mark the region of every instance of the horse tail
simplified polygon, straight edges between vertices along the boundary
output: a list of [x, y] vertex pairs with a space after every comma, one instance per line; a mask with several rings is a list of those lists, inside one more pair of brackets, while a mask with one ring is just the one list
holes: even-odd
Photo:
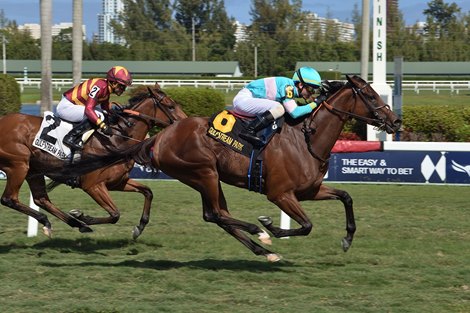
[[153, 136], [141, 142], [139, 148], [132, 150], [131, 154], [134, 161], [142, 165], [150, 167], [152, 165], [153, 151], [154, 143], [155, 145], [156, 136]]
[[121, 150], [114, 148], [109, 148], [110, 153], [105, 155], [92, 155], [94, 154], [84, 155], [82, 159], [65, 165], [61, 169], [54, 168], [50, 168], [49, 173], [54, 173], [56, 176], [59, 175], [63, 178], [74, 177], [78, 177], [98, 169], [108, 167], [118, 163], [125, 163], [131, 160], [135, 160], [138, 163], [145, 165], [149, 165], [151, 162], [150, 152], [155, 142], [155, 136], [153, 136], [127, 148]]

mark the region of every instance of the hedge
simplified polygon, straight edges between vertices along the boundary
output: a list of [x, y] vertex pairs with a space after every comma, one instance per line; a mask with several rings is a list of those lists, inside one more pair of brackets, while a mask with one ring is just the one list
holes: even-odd
[[[400, 141], [444, 142], [470, 142], [470, 106], [450, 105], [417, 105], [415, 106], [404, 106], [403, 111], [403, 124], [401, 130]], [[340, 139], [359, 140], [367, 140], [367, 129], [365, 123], [353, 121], [347, 123]]]
[[[164, 92], [175, 101], [181, 105], [185, 113], [189, 116], [210, 116], [216, 112], [225, 108], [225, 98], [223, 93], [214, 89], [189, 87], [173, 87], [164, 89]], [[142, 88], [152, 87], [150, 86], [138, 86], [131, 89], [129, 95], [131, 97], [141, 92]]]
[[185, 112], [188, 116], [210, 116], [226, 107], [225, 98], [222, 92], [213, 89], [205, 88], [183, 87], [174, 87], [172, 88], [165, 89], [165, 92], [173, 99], [182, 105]]
[[13, 76], [2, 74], [0, 74], [0, 117], [9, 113], [20, 112], [21, 108], [21, 96], [20, 87]]
[[418, 106], [403, 107], [403, 129], [401, 139], [407, 141], [428, 141], [451, 142], [470, 142], [470, 106], [450, 105], [422, 105]]

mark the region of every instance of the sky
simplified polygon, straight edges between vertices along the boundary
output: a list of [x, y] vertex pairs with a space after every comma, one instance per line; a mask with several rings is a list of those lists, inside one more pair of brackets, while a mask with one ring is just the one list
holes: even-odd
[[[322, 17], [330, 16], [344, 22], [351, 22], [354, 5], [355, 3], [361, 12], [362, 0], [303, 0], [303, 10], [307, 10], [316, 13]], [[39, 6], [40, 0], [0, 0], [0, 10], [3, 10], [5, 15], [8, 20], [15, 20], [19, 25], [27, 23], [40, 23], [40, 19]], [[432, 0], [399, 0], [399, 8], [403, 14], [407, 25], [411, 25], [418, 21], [424, 21], [424, 17], [422, 13], [428, 7], [427, 3]], [[83, 19], [86, 26], [87, 38], [91, 38], [93, 34], [98, 32], [98, 14], [102, 12], [102, 0], [83, 0]], [[225, 0], [225, 7], [228, 15], [243, 23], [250, 24], [250, 20], [251, 0]], [[57, 24], [63, 22], [72, 22], [72, 8], [73, 0], [52, 0], [53, 6], [53, 24]], [[447, 3], [456, 3], [464, 14], [470, 12], [470, 0], [443, 0]], [[371, 10], [374, 0], [370, 0]]]

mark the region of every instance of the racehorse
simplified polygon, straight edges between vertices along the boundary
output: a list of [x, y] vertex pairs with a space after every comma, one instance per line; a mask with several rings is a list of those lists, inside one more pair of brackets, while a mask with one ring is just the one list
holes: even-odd
[[[72, 210], [69, 214], [62, 211], [51, 202], [48, 196], [43, 173], [58, 183], [67, 183], [68, 180], [52, 172], [48, 172], [48, 168], [62, 167], [69, 161], [62, 161], [32, 145], [33, 141], [42, 121], [42, 117], [28, 115], [17, 113], [11, 113], [0, 118], [0, 133], [4, 134], [0, 139], [0, 169], [6, 173], [7, 179], [6, 186], [1, 199], [1, 204], [37, 219], [43, 226], [44, 233], [48, 236], [52, 236], [51, 224], [45, 214], [32, 209], [27, 205], [20, 202], [18, 197], [20, 188], [25, 180], [29, 185], [34, 203], [72, 227], [78, 227], [81, 232], [91, 232], [90, 224], [116, 223], [120, 216], [119, 210], [109, 194], [109, 190], [141, 193], [145, 198], [144, 207], [139, 225], [135, 227], [133, 235], [136, 239], [141, 233], [148, 222], [151, 204], [153, 197], [152, 191], [146, 186], [129, 178], [129, 173], [133, 166], [133, 161], [93, 171], [78, 178], [75, 187], [79, 187], [87, 193], [103, 208], [109, 213], [109, 217], [96, 217], [86, 216], [78, 210]], [[155, 84], [153, 88], [147, 87], [130, 99], [128, 105], [124, 107], [117, 106], [118, 110], [111, 112], [110, 116], [117, 121], [112, 127], [113, 135], [108, 137], [98, 132], [87, 142], [83, 150], [83, 155], [109, 153], [108, 147], [112, 146], [127, 147], [143, 140], [152, 126], [165, 127], [187, 116], [182, 110], [181, 106], [170, 98], [161, 90], [159, 85]]]
[[[265, 148], [262, 175], [264, 186], [262, 193], [301, 226], [295, 229], [282, 229], [274, 225], [270, 217], [262, 216], [257, 219], [274, 237], [297, 236], [306, 236], [312, 231], [312, 223], [299, 202], [306, 200], [341, 200], [345, 209], [347, 234], [342, 240], [342, 247], [345, 252], [351, 247], [356, 227], [351, 196], [345, 191], [322, 185], [323, 178], [327, 171], [330, 153], [347, 120], [352, 118], [363, 121], [389, 133], [393, 133], [399, 129], [401, 122], [399, 118], [380, 97], [368, 83], [358, 76], [347, 76], [347, 83], [343, 83], [329, 91], [328, 98], [311, 114], [295, 120], [286, 118], [285, 124]], [[257, 225], [236, 219], [231, 216], [221, 186], [221, 181], [237, 187], [248, 188], [247, 176], [250, 163], [249, 158], [236, 152], [208, 136], [208, 118], [190, 117], [170, 126], [155, 136], [129, 148], [107, 156], [87, 159], [83, 161], [81, 170], [86, 170], [87, 165], [95, 165], [126, 160], [130, 157], [142, 164], [149, 164], [198, 191], [202, 196], [203, 217], [205, 221], [215, 223], [237, 239], [255, 254], [265, 256], [270, 263], [280, 260], [280, 256], [252, 240], [245, 232], [256, 236], [265, 244], [271, 244], [270, 236]]]

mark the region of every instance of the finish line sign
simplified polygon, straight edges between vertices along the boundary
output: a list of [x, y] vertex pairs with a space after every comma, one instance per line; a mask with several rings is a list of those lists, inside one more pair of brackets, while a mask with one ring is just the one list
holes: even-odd
[[325, 181], [346, 182], [379, 182], [402, 183], [424, 183], [447, 184], [470, 184], [470, 152], [449, 152], [427, 151], [422, 152], [412, 151], [383, 151], [381, 152], [349, 153], [341, 153], [333, 154], [330, 160], [328, 173], [325, 177]]

